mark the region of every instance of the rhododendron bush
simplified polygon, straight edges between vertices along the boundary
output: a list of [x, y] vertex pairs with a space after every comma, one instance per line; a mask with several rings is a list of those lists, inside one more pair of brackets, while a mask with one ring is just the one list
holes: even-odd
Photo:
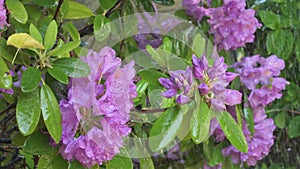
[[71, 168], [122, 168], [126, 169], [135, 168], [265, 168], [300, 167], [298, 142], [300, 137], [299, 77], [300, 47], [300, 3], [296, 0], [272, 0], [268, 1], [240, 0], [112, 0], [86, 1], [57, 0], [0, 0], [0, 153], [0, 168]]

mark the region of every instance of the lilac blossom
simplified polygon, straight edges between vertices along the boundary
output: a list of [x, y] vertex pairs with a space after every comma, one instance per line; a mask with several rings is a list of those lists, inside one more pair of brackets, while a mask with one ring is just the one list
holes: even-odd
[[75, 159], [85, 166], [90, 167], [97, 164], [100, 165], [104, 162], [112, 159], [115, 155], [119, 153], [119, 149], [123, 144], [123, 138], [129, 134], [132, 130], [126, 124], [129, 120], [129, 116], [130, 110], [133, 106], [131, 99], [136, 97], [136, 87], [133, 82], [133, 78], [135, 77], [134, 62], [131, 62], [121, 68], [121, 60], [115, 57], [115, 51], [108, 47], [104, 47], [99, 53], [90, 51], [86, 57], [81, 57], [90, 67], [90, 73], [87, 77], [81, 78], [75, 78], [71, 79], [72, 85], [68, 93], [68, 100], [61, 100], [60, 107], [62, 115], [62, 122], [63, 130], [60, 151], [62, 155], [66, 160], [71, 161]]
[[185, 71], [183, 70], [179, 70], [173, 71], [169, 74], [171, 75], [170, 79], [168, 78], [159, 78], [159, 81], [161, 84], [163, 86], [168, 90], [164, 92], [163, 94], [162, 92], [162, 96], [169, 98], [175, 97], [178, 104], [186, 104], [189, 100], [190, 102], [189, 93], [191, 88], [193, 84], [193, 76], [192, 71], [190, 67], [188, 67]]
[[6, 14], [6, 9], [4, 7], [4, 0], [0, 0], [0, 29], [4, 29], [4, 26], [8, 26], [8, 24], [6, 20], [7, 19]]
[[273, 119], [269, 118], [270, 119], [265, 119], [254, 125], [254, 134], [252, 137], [251, 133], [246, 126], [244, 122], [243, 125], [243, 130], [242, 130], [246, 138], [248, 145], [248, 152], [246, 153], [242, 153], [232, 146], [227, 147], [222, 150], [223, 155], [227, 157], [230, 156], [233, 163], [242, 165], [243, 162], [246, 162], [249, 166], [253, 166], [258, 162], [256, 161], [261, 160], [270, 153], [270, 149], [274, 143], [274, 139], [273, 132], [274, 131], [276, 127], [274, 123]]
[[214, 35], [214, 42], [218, 47], [218, 49], [230, 50], [234, 50], [240, 47], [245, 46], [245, 43], [249, 43], [253, 42], [255, 37], [254, 34], [257, 28], [261, 28], [261, 24], [257, 22], [259, 21], [254, 17], [255, 13], [254, 9], [245, 9], [246, 4], [244, 0], [224, 0], [223, 6], [217, 8], [213, 8], [207, 9], [206, 15], [211, 18], [208, 21], [211, 27], [209, 33]]
[[231, 106], [241, 103], [241, 98], [242, 94], [236, 90], [227, 89], [226, 86], [238, 75], [234, 73], [227, 72], [227, 66], [224, 62], [224, 58], [220, 57], [216, 58], [216, 59], [212, 67], [208, 67], [208, 62], [204, 54], [201, 58], [197, 58], [194, 54], [192, 57], [193, 69], [193, 73], [196, 78], [200, 81], [200, 85], [198, 86], [199, 92], [207, 101], [211, 103], [211, 107], [216, 111], [222, 111], [226, 110], [225, 104]]

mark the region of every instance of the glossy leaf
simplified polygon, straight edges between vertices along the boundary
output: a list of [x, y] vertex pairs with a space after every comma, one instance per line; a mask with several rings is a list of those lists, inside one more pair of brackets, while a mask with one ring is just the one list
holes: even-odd
[[277, 127], [281, 129], [284, 129], [286, 120], [286, 112], [282, 112], [280, 113], [276, 116], [274, 120]]
[[81, 163], [76, 160], [72, 160], [74, 161], [69, 162], [68, 169], [87, 169], [87, 168], [82, 166]]
[[41, 101], [41, 106], [43, 118], [46, 126], [51, 136], [56, 143], [57, 143], [60, 141], [62, 134], [61, 115], [58, 103], [51, 89], [45, 84], [44, 84], [41, 89], [41, 95], [40, 93]]
[[164, 77], [164, 78], [168, 77], [166, 75], [155, 70], [151, 70], [152, 69], [148, 70], [143, 70], [138, 73], [139, 76], [147, 82], [151, 84], [160, 86], [160, 84], [158, 80], [160, 77]]
[[29, 31], [30, 35], [36, 40], [40, 43], [44, 42], [43, 41], [43, 39], [38, 29], [32, 24], [30, 24]]
[[49, 74], [54, 78], [58, 80], [60, 82], [66, 84], [68, 84], [69, 80], [67, 76], [58, 68], [56, 67], [52, 67], [54, 68], [49, 68], [47, 69]]
[[77, 47], [79, 46], [80, 42], [81, 41], [75, 41], [73, 42], [69, 42], [65, 44], [63, 44], [63, 45], [52, 50], [47, 54], [50, 56], [57, 56], [62, 55], [71, 51]]
[[0, 88], [6, 89], [10, 89], [12, 86], [12, 77], [9, 72], [9, 70], [6, 64], [2, 58], [0, 56]]
[[34, 3], [42, 6], [46, 6], [55, 5], [53, 4], [57, 1], [55, 0], [33, 0]]
[[300, 116], [296, 116], [298, 117], [293, 118], [289, 124], [288, 132], [288, 136], [290, 139], [295, 138], [300, 136]]
[[61, 12], [64, 19], [79, 19], [91, 17], [93, 14], [93, 13], [89, 8], [84, 5], [74, 1], [66, 0], [65, 0], [61, 8]]
[[52, 65], [54, 69], [57, 69], [64, 73], [67, 76], [75, 78], [79, 78], [84, 77], [88, 75], [89, 75], [90, 71], [89, 67], [86, 63], [79, 59], [75, 58], [60, 58], [62, 59], [57, 59], [54, 63], [53, 61], [53, 65]]
[[153, 0], [154, 2], [161, 5], [165, 5], [170, 6], [174, 5], [175, 1], [174, 3], [174, 0]]
[[244, 115], [247, 125], [247, 126], [252, 135], [254, 135], [254, 119], [253, 110], [252, 112], [251, 108], [247, 107], [245, 107], [243, 113], [244, 111]]
[[183, 119], [183, 115], [180, 111], [180, 107], [175, 106], [168, 109], [159, 116], [159, 117], [154, 124], [150, 131], [150, 146], [151, 150], [156, 151], [160, 150], [164, 148], [170, 144], [174, 139], [178, 130], [180, 127]]
[[[129, 157], [118, 155], [116, 155], [112, 160], [108, 161], [108, 163], [106, 165], [106, 169], [131, 169], [133, 168], [133, 164], [131, 159]], [[121, 150], [124, 151], [126, 150]]]
[[141, 158], [139, 159], [140, 163], [140, 168], [143, 169], [155, 169], [153, 162], [151, 157], [146, 157], [148, 158]]
[[64, 169], [68, 168], [68, 163], [67, 161], [63, 159], [61, 155], [54, 152], [54, 153], [49, 154], [45, 154], [40, 157], [38, 162], [37, 169], [60, 169], [58, 168]]
[[6, 4], [7, 8], [12, 16], [19, 22], [23, 24], [25, 24], [26, 23], [28, 19], [28, 15], [26, 10], [23, 4], [18, 0], [6, 0]]
[[102, 15], [97, 15], [94, 20], [94, 33], [96, 40], [101, 41], [105, 40], [110, 34], [110, 24], [106, 24], [110, 21], [107, 18]]
[[55, 20], [54, 20], [48, 25], [47, 29], [44, 39], [44, 45], [45, 49], [51, 49], [54, 45], [56, 41], [57, 33], [57, 25]]
[[[14, 59], [14, 55], [16, 54], [17, 50], [16, 48], [12, 46], [8, 46], [7, 43], [7, 42], [4, 38], [0, 38], [0, 56], [4, 58], [6, 60], [10, 62]], [[29, 60], [27, 56], [22, 56], [21, 58], [22, 51], [19, 51], [19, 52], [16, 57], [14, 63], [19, 64], [27, 63], [27, 60]]]
[[191, 127], [190, 125], [191, 130], [191, 134], [193, 141], [197, 144], [198, 144], [208, 139], [209, 135], [210, 123], [210, 109], [207, 104], [203, 101], [200, 101], [200, 104], [198, 101], [199, 107], [198, 105], [194, 111], [193, 110], [193, 115], [191, 119]]
[[80, 35], [76, 27], [74, 26], [72, 22], [67, 22], [69, 23], [64, 24], [63, 28], [69, 33], [73, 41], [80, 41]]
[[233, 146], [237, 149], [242, 152], [248, 152], [248, 147], [247, 142], [243, 133], [241, 129], [230, 114], [227, 112], [218, 112], [217, 111], [216, 116], [221, 127], [223, 131], [227, 138]]
[[11, 45], [16, 47], [19, 48], [31, 48], [44, 49], [44, 46], [28, 34], [26, 33], [15, 33], [17, 34], [13, 34], [8, 38], [7, 43], [7, 45]]
[[31, 92], [35, 90], [38, 86], [41, 80], [41, 76], [42, 74], [40, 70], [38, 68], [34, 67], [30, 67], [24, 71], [22, 75], [21, 82], [21, 90], [25, 93]]
[[29, 136], [26, 140], [23, 147], [22, 148], [23, 151], [30, 154], [34, 155], [38, 155], [47, 154], [55, 150], [54, 149], [50, 144], [48, 136], [39, 132], [34, 132], [33, 134], [29, 135]]
[[100, 6], [104, 11], [106, 11], [110, 9], [116, 4], [117, 0], [108, 0], [110, 1], [106, 0], [99, 0]]
[[289, 58], [292, 52], [294, 44], [294, 37], [293, 33], [289, 30], [277, 30], [271, 32], [267, 35], [267, 39], [266, 44], [268, 53], [270, 54], [274, 54], [283, 59], [286, 60]]
[[41, 111], [40, 107], [39, 90], [37, 89], [30, 93], [21, 93], [19, 97], [18, 96], [18, 101], [16, 109], [16, 118], [19, 130], [22, 134], [26, 136], [32, 133], [35, 129], [39, 122]]
[[279, 15], [278, 15], [271, 11], [267, 11], [261, 10], [260, 12], [259, 10], [259, 15], [264, 25], [269, 28], [272, 29], [280, 28], [280, 19]]
[[204, 37], [202, 36], [204, 35], [198, 34], [197, 34], [193, 42], [192, 49], [196, 55], [196, 56], [201, 57], [205, 50], [206, 46], [206, 41]]

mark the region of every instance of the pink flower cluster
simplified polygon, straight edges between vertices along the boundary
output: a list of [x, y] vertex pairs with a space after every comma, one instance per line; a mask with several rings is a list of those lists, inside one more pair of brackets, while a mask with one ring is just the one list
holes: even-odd
[[129, 120], [129, 114], [130, 110], [133, 106], [131, 99], [136, 96], [136, 87], [133, 82], [133, 78], [135, 77], [134, 62], [130, 62], [122, 68], [120, 67], [121, 63], [121, 59], [115, 57], [115, 51], [108, 47], [104, 47], [99, 53], [90, 51], [86, 57], [81, 57], [90, 67], [91, 72], [87, 77], [81, 78], [76, 78], [72, 79], [72, 85], [68, 93], [68, 100], [61, 100], [60, 105], [62, 116], [62, 124], [63, 130], [60, 151], [63, 157], [69, 161], [77, 159], [83, 166], [90, 167], [96, 164], [100, 165], [104, 162], [113, 158], [119, 152], [119, 148], [123, 145], [122, 139], [130, 133], [131, 129], [126, 124]]
[[233, 49], [234, 50], [240, 47], [245, 46], [245, 43], [249, 43], [253, 42], [255, 37], [254, 34], [257, 28], [261, 28], [261, 24], [257, 22], [259, 21], [254, 17], [255, 13], [254, 9], [245, 9], [246, 4], [244, 0], [224, 0], [224, 3], [222, 7], [215, 8], [211, 8], [207, 10], [207, 16], [211, 18], [208, 21], [211, 26], [209, 33], [214, 34], [214, 42], [218, 47], [219, 50], [223, 49], [225, 50], [229, 50]]
[[2, 29], [5, 27], [3, 26], [8, 26], [8, 24], [6, 20], [7, 19], [6, 14], [6, 9], [4, 7], [4, 0], [0, 0], [0, 29]]

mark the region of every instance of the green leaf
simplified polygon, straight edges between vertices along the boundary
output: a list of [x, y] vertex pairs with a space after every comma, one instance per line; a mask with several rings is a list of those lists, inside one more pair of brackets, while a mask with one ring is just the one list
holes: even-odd
[[151, 55], [151, 57], [155, 62], [162, 67], [166, 67], [167, 63], [166, 61], [167, 61], [164, 57], [159, 54], [151, 45], [147, 45], [146, 48], [147, 52]]
[[55, 150], [54, 149], [54, 148], [50, 146], [49, 137], [46, 135], [42, 134], [39, 132], [34, 132], [33, 134], [29, 135], [29, 136], [26, 140], [23, 147], [22, 148], [23, 151], [30, 154], [34, 155], [38, 155], [47, 154]]
[[45, 49], [51, 49], [54, 45], [56, 41], [57, 33], [57, 25], [55, 20], [54, 20], [48, 25], [47, 29], [44, 39], [44, 45]]
[[27, 69], [23, 72], [21, 79], [21, 89], [24, 93], [28, 93], [34, 91], [38, 86], [41, 80], [41, 75], [42, 75], [40, 70], [36, 67], [31, 67]]
[[69, 80], [67, 76], [67, 75], [64, 74], [64, 72], [62, 72], [59, 68], [55, 67], [51, 68], [48, 68], [47, 70], [48, 72], [51, 76], [59, 81], [64, 84], [68, 84]]
[[150, 131], [150, 139], [149, 137], [150, 146], [151, 150], [156, 151], [160, 150], [164, 148], [170, 144], [174, 139], [176, 135], [178, 130], [180, 127], [183, 119], [183, 115], [180, 111], [180, 107], [175, 106], [168, 109], [159, 116], [159, 117], [154, 124]]
[[41, 95], [40, 93], [41, 99], [41, 107], [44, 121], [47, 128], [51, 136], [56, 143], [60, 143], [59, 142], [61, 139], [62, 134], [61, 115], [58, 103], [51, 89], [45, 84], [44, 84], [41, 89]]
[[100, 6], [104, 11], [106, 11], [110, 9], [116, 4], [117, 0], [108, 0], [110, 1], [106, 0], [99, 0]]
[[146, 12], [155, 12], [155, 10], [153, 6], [151, 1], [149, 0], [139, 0]]
[[28, 19], [28, 15], [26, 10], [23, 4], [18, 0], [6, 0], [6, 4], [7, 8], [10, 12], [11, 15], [19, 22], [24, 24], [26, 23]]
[[300, 136], [300, 116], [296, 116], [298, 117], [293, 118], [289, 124], [288, 132], [288, 136], [290, 139], [295, 138]]
[[89, 8], [84, 5], [74, 1], [66, 0], [65, 0], [61, 8], [61, 12], [64, 19], [79, 19], [91, 17], [93, 14], [93, 13]]
[[87, 169], [87, 168], [82, 166], [81, 163], [76, 160], [74, 160], [70, 162], [68, 166], [68, 169]]
[[273, 31], [268, 34], [267, 37], [267, 41], [266, 43], [268, 54], [274, 54], [283, 59], [286, 60], [290, 57], [293, 49], [294, 40], [294, 36], [292, 32], [289, 30], [276, 30], [278, 31]]
[[64, 24], [63, 28], [69, 33], [73, 41], [79, 41], [80, 43], [81, 38], [80, 40], [80, 35], [77, 29], [73, 24], [72, 22], [67, 22], [69, 23]]
[[69, 52], [79, 46], [80, 42], [81, 41], [75, 41], [73, 42], [69, 42], [59, 47], [57, 47], [49, 52], [47, 55], [50, 56], [57, 56], [62, 55]]
[[54, 153], [49, 154], [45, 154], [40, 157], [38, 162], [37, 169], [64, 169], [68, 168], [68, 162], [61, 157], [62, 156], [58, 154], [54, 152]]
[[36, 40], [40, 43], [44, 42], [43, 41], [43, 39], [38, 29], [32, 24], [30, 24], [29, 31], [30, 35]]
[[286, 120], [286, 113], [284, 112], [279, 113], [277, 116], [276, 116], [274, 120], [277, 127], [281, 129], [284, 129]]
[[221, 127], [224, 133], [230, 142], [234, 147], [240, 151], [245, 153], [248, 152], [248, 147], [247, 142], [243, 133], [241, 129], [232, 117], [228, 112], [218, 112], [217, 111], [216, 116]]
[[174, 0], [153, 0], [154, 2], [161, 5], [165, 5], [170, 6], [174, 5], [175, 1], [174, 3]]
[[75, 78], [79, 78], [87, 76], [90, 72], [90, 68], [89, 67], [86, 63], [79, 59], [75, 58], [60, 58], [62, 59], [57, 59], [57, 60], [53, 62], [53, 69], [58, 69], [62, 72], [67, 76]]
[[193, 42], [192, 49], [196, 55], [196, 56], [201, 57], [205, 50], [206, 46], [206, 41], [202, 34], [197, 34]]
[[31, 48], [44, 49], [44, 46], [28, 34], [26, 33], [15, 33], [17, 34], [13, 34], [8, 38], [7, 43], [7, 45], [11, 45], [16, 47], [19, 48]]
[[254, 117], [253, 112], [250, 107], [245, 107], [243, 113], [244, 113], [245, 121], [246, 119], [247, 126], [250, 131], [253, 137], [254, 133]]
[[265, 26], [271, 29], [275, 29], [280, 28], [280, 19], [279, 15], [278, 15], [271, 11], [260, 10], [259, 13], [259, 15], [262, 21]]
[[105, 40], [110, 34], [110, 24], [106, 24], [110, 21], [107, 18], [102, 15], [97, 15], [94, 20], [94, 33], [96, 40], [101, 41]]
[[53, 4], [57, 1], [55, 0], [33, 0], [34, 3], [38, 5], [44, 6], [48, 6], [55, 5]]
[[38, 124], [40, 117], [41, 112], [40, 105], [39, 94], [39, 90], [37, 89], [30, 93], [21, 93], [19, 97], [18, 96], [18, 101], [16, 109], [16, 118], [19, 130], [22, 134], [26, 136], [32, 134]]
[[[108, 161], [108, 163], [106, 165], [106, 169], [132, 169], [133, 167], [132, 160], [127, 156], [116, 155], [112, 160]], [[123, 149], [121, 149], [122, 152], [126, 151]], [[126, 154], [128, 155], [127, 151]]]
[[208, 164], [211, 166], [215, 166], [222, 162], [224, 159], [223, 154], [222, 156], [222, 151], [223, 147], [221, 142], [220, 144], [217, 144], [219, 145], [213, 147], [212, 157], [208, 159]]
[[149, 158], [141, 158], [139, 159], [140, 163], [140, 168], [143, 169], [155, 169], [153, 162], [151, 157], [147, 157]]
[[[192, 115], [190, 126], [191, 130], [191, 134], [193, 141], [197, 144], [203, 142], [208, 139], [209, 135], [210, 121], [210, 109], [206, 103], [202, 100], [198, 99], [200, 100], [200, 104], [199, 102], [196, 103], [200, 105], [198, 106], [197, 106], [193, 112], [193, 117]], [[196, 93], [198, 93], [197, 91]], [[199, 95], [198, 97], [200, 97]]]
[[0, 82], [0, 88], [6, 89], [10, 89], [12, 86], [12, 77], [9, 72], [9, 70], [6, 64], [2, 58], [0, 56], [0, 79], [1, 77]]
[[156, 70], [143, 70], [139, 72], [138, 75], [143, 79], [150, 84], [161, 86], [158, 80], [161, 77], [167, 78], [167, 76], [165, 74], [161, 73]]

